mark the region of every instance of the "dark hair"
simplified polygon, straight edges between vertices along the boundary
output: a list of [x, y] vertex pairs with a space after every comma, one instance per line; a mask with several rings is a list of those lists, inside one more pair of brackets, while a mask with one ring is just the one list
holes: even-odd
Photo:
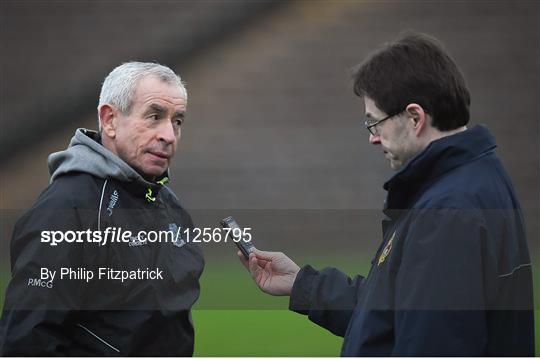
[[354, 93], [359, 96], [366, 96], [373, 99], [378, 108], [390, 115], [395, 115], [403, 112], [409, 103], [418, 103], [433, 119], [433, 126], [442, 131], [447, 131], [466, 125], [469, 121], [470, 94], [467, 88], [462, 74], [456, 65], [437, 40], [424, 34], [412, 32], [407, 32], [394, 42], [386, 44], [372, 54], [353, 70]]

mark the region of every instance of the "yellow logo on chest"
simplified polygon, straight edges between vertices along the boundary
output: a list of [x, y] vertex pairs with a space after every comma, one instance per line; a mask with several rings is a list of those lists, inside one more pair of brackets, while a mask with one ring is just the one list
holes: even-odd
[[378, 266], [380, 266], [385, 260], [392, 248], [392, 244], [394, 239], [396, 235], [396, 232], [394, 232], [391, 237], [390, 239], [385, 246], [378, 260]]

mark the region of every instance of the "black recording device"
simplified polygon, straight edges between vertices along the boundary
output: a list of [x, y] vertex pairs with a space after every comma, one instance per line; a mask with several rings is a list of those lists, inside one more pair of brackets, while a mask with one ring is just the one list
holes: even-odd
[[238, 224], [235, 219], [231, 216], [221, 219], [221, 225], [225, 228], [229, 228], [230, 230], [228, 234], [233, 241], [240, 250], [246, 259], [249, 259], [249, 255], [255, 247], [254, 246], [251, 240], [246, 241], [244, 237], [245, 232]]

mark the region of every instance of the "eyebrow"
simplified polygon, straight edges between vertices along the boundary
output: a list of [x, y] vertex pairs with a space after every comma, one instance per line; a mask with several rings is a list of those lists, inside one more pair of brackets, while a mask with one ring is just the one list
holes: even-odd
[[[152, 103], [145, 112], [145, 115], [155, 112], [161, 115], [167, 112], [166, 108], [158, 104]], [[179, 118], [177, 117], [184, 118], [185, 116], [185, 111], [177, 111], [175, 112], [174, 112], [172, 117], [175, 118]]]
[[172, 118], [180, 118], [184, 119], [185, 117], [185, 112], [183, 111], [178, 111], [174, 113], [173, 114]]
[[166, 112], [166, 109], [163, 107], [157, 104], [150, 104], [148, 108], [145, 112], [145, 114], [149, 114], [153, 112], [158, 112], [156, 113], [162, 114]]

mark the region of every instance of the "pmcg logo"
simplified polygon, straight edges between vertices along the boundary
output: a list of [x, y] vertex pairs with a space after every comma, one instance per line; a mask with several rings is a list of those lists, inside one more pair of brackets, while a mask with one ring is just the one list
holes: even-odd
[[53, 288], [53, 284], [52, 280], [46, 281], [39, 278], [29, 278], [27, 286], [32, 287], [41, 287], [50, 289]]

